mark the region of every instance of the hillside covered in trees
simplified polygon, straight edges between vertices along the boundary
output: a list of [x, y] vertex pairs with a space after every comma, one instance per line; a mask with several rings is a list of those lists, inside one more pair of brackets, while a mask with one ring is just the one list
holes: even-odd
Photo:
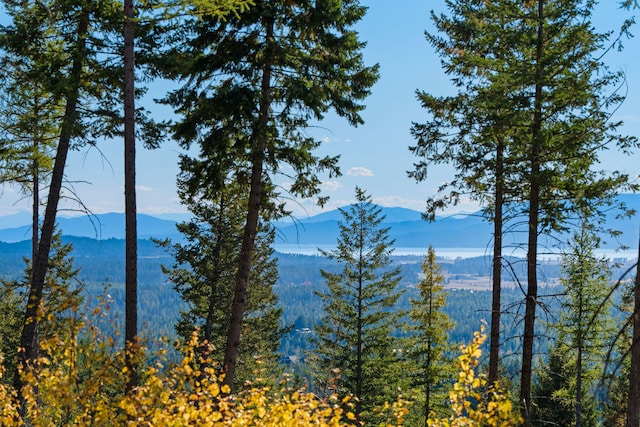
[[[399, 172], [422, 184], [442, 165], [453, 169], [451, 179], [435, 184], [433, 194], [424, 194], [426, 222], [468, 200], [481, 206], [474, 220], [489, 236], [453, 225], [437, 238], [482, 243], [488, 255], [471, 259], [442, 259], [431, 246], [424, 256], [393, 255], [396, 244], [414, 243], [423, 222], [415, 221], [393, 238], [382, 209], [359, 183], [354, 189], [354, 202], [334, 212], [334, 233], [324, 233], [313, 223], [305, 224], [325, 246], [316, 257], [275, 253], [276, 239], [297, 239], [297, 225], [284, 227], [293, 203], [327, 204], [326, 190], [342, 173], [338, 154], [324, 150], [330, 141], [312, 132], [329, 117], [355, 127], [365, 125], [363, 111], [384, 70], [364, 57], [365, 42], [356, 28], [368, 10], [359, 0], [212, 0], [154, 2], [74, 0], [3, 1], [0, 40], [3, 73], [0, 82], [0, 184], [24, 193], [32, 205], [29, 241], [0, 244], [2, 271], [0, 310], [0, 424], [23, 426], [80, 425], [325, 425], [438, 426], [487, 425], [640, 426], [640, 276], [637, 262], [616, 262], [600, 255], [603, 246], [627, 242], [636, 213], [622, 194], [638, 192], [638, 177], [602, 160], [611, 151], [621, 158], [638, 155], [638, 137], [625, 134], [617, 116], [630, 76], [608, 66], [607, 59], [633, 31], [631, 15], [620, 27], [600, 30], [593, 25], [596, 0], [446, 0], [444, 11], [430, 14], [425, 46], [434, 49], [453, 90], [445, 94], [429, 81], [414, 90], [424, 115], [409, 125], [413, 167]], [[122, 141], [124, 240], [63, 237], [59, 229], [62, 200], [78, 196], [67, 175], [72, 150]], [[156, 148], [171, 140], [180, 146], [177, 196], [190, 215], [169, 238], [147, 240], [137, 213], [139, 148]], [[144, 107], [149, 90], [155, 103], [173, 112], [171, 118]], [[638, 2], [623, 1], [615, 12], [628, 15]], [[172, 84], [156, 95], [161, 81]]]

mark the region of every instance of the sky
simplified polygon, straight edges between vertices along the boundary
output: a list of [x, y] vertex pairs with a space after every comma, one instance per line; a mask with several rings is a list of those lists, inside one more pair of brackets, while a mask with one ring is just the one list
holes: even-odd
[[[366, 0], [362, 2], [369, 7], [368, 15], [356, 26], [362, 40], [368, 42], [363, 55], [367, 65], [380, 64], [380, 78], [365, 102], [367, 107], [362, 115], [366, 124], [354, 128], [332, 114], [311, 130], [312, 134], [325, 142], [318, 154], [340, 155], [340, 166], [344, 176], [325, 180], [322, 185], [323, 195], [331, 197], [324, 209], [320, 209], [310, 200], [293, 200], [288, 205], [296, 217], [302, 218], [354, 202], [355, 186], [363, 188], [379, 205], [403, 207], [423, 211], [427, 197], [434, 195], [438, 186], [451, 177], [452, 170], [444, 165], [433, 168], [425, 182], [417, 183], [406, 175], [417, 160], [408, 149], [416, 143], [409, 132], [412, 122], [426, 122], [426, 114], [416, 101], [416, 90], [422, 90], [438, 95], [454, 94], [452, 86], [442, 69], [439, 57], [425, 39], [424, 32], [434, 30], [429, 15], [430, 11], [445, 12], [444, 0]], [[123, 166], [123, 150], [121, 141], [102, 141], [94, 148], [87, 148], [71, 153], [66, 171], [68, 181], [84, 204], [94, 213], [120, 212], [124, 211]], [[178, 157], [182, 150], [169, 139], [157, 150], [147, 150], [140, 147], [137, 153], [137, 193], [138, 212], [174, 218], [187, 211], [177, 198], [175, 181], [178, 170]], [[609, 53], [604, 59], [612, 70], [624, 70], [627, 76], [627, 99], [617, 112], [615, 118], [624, 120], [623, 133], [640, 136], [640, 27], [638, 23], [632, 29], [639, 37], [624, 41], [625, 51]], [[618, 1], [603, 0], [594, 14], [596, 28], [603, 31], [618, 28], [622, 21], [634, 13], [617, 8]], [[0, 216], [31, 210], [29, 203], [15, 188], [4, 186], [0, 195]], [[614, 152], [604, 154], [601, 167], [606, 170], [620, 169], [634, 176], [640, 176], [640, 157], [627, 158]], [[173, 117], [169, 107], [154, 105], [150, 98], [161, 97], [170, 87], [166, 83], [157, 82], [149, 84], [149, 95], [145, 105], [160, 119]], [[445, 213], [477, 211], [478, 206], [468, 201]], [[62, 203], [61, 215], [73, 215], [77, 205], [69, 201]]]

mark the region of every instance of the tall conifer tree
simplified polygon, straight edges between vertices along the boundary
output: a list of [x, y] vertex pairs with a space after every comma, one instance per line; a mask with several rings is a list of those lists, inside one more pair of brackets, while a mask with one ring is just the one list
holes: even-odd
[[[409, 328], [410, 335], [405, 350], [411, 372], [412, 384], [424, 392], [424, 403], [421, 407], [425, 426], [430, 413], [434, 408], [434, 392], [438, 390], [444, 391], [443, 384], [454, 377], [454, 365], [453, 360], [448, 360], [447, 352], [454, 349], [448, 343], [448, 333], [454, 326], [448, 315], [443, 311], [446, 304], [446, 293], [443, 286], [444, 278], [441, 272], [441, 266], [437, 263], [435, 250], [430, 246], [422, 265], [423, 277], [418, 284], [419, 298], [410, 300], [411, 306], [409, 316], [412, 323]], [[439, 393], [440, 401], [445, 401], [447, 396], [443, 393]]]
[[[178, 333], [187, 343], [197, 326], [202, 343], [201, 357], [222, 364], [227, 333], [229, 326], [234, 280], [238, 264], [237, 259], [244, 215], [243, 202], [245, 198], [242, 189], [232, 183], [227, 183], [226, 187], [217, 193], [214, 201], [212, 196], [200, 198], [179, 191], [184, 203], [194, 215], [193, 219], [178, 225], [178, 229], [184, 236], [186, 242], [174, 244], [172, 249], [176, 262], [175, 267], [164, 270], [187, 305], [175, 327]], [[252, 275], [248, 288], [245, 331], [239, 351], [237, 377], [239, 385], [252, 378], [258, 369], [266, 368], [275, 373], [279, 357], [277, 352], [280, 342], [282, 328], [280, 324], [281, 308], [276, 307], [277, 298], [273, 291], [273, 286], [277, 280], [277, 268], [271, 247], [275, 230], [263, 225], [256, 239], [257, 248], [254, 254]], [[179, 188], [184, 190], [185, 180], [189, 176], [187, 164], [196, 165], [198, 161], [184, 156]]]
[[400, 278], [399, 267], [392, 267], [390, 256], [393, 244], [388, 235], [389, 229], [381, 225], [384, 218], [379, 207], [371, 203], [371, 198], [361, 188], [356, 188], [356, 204], [340, 210], [343, 216], [336, 249], [332, 251], [320, 251], [323, 255], [340, 263], [339, 272], [321, 271], [329, 290], [319, 294], [323, 301], [325, 315], [317, 329], [317, 349], [312, 350], [318, 359], [318, 375], [328, 380], [338, 369], [339, 375], [335, 385], [343, 392], [352, 393], [355, 397], [355, 415], [358, 422], [376, 420], [372, 413], [375, 407], [393, 399], [400, 379], [398, 374], [400, 341], [391, 334], [400, 327], [400, 320], [403, 314], [394, 307], [401, 293], [397, 288]]
[[[36, 257], [33, 262], [33, 269], [20, 344], [21, 350], [20, 361], [23, 365], [31, 362], [36, 358], [37, 344], [37, 313], [42, 300], [58, 205], [61, 195], [66, 159], [73, 138], [77, 144], [90, 141], [91, 136], [109, 127], [115, 99], [103, 96], [105, 90], [117, 90], [118, 84], [105, 70], [110, 67], [97, 59], [97, 50], [102, 47], [104, 39], [94, 37], [96, 33], [104, 30], [113, 19], [112, 3], [90, 4], [83, 2], [57, 2], [55, 6], [40, 2], [11, 5], [7, 10], [12, 20], [11, 25], [3, 29], [3, 49], [8, 57], [17, 58], [29, 64], [29, 68], [21, 71], [25, 77], [42, 84], [44, 93], [59, 101], [63, 112], [58, 120], [58, 135], [55, 159], [50, 180], [49, 191]], [[16, 374], [16, 385], [19, 392], [21, 381]], [[81, 99], [85, 108], [79, 109]], [[88, 75], [93, 81], [88, 85]], [[92, 115], [97, 110], [103, 114]]]
[[[12, 23], [2, 28], [2, 47], [5, 61], [23, 64], [19, 77], [25, 84], [31, 81], [46, 98], [43, 105], [53, 105], [61, 111], [48, 125], [58, 131], [55, 140], [55, 156], [50, 177], [45, 211], [35, 256], [20, 345], [21, 349], [20, 362], [27, 365], [36, 358], [37, 340], [38, 308], [42, 302], [58, 207], [62, 194], [67, 155], [71, 149], [94, 143], [101, 137], [112, 137], [122, 132], [121, 95], [123, 90], [122, 55], [122, 29], [123, 17], [121, 4], [116, 2], [66, 1], [47, 2], [37, 1], [4, 4]], [[147, 133], [152, 127], [146, 126], [144, 134], [151, 137], [144, 142], [158, 142], [152, 139], [157, 133]], [[19, 392], [21, 381], [16, 374], [16, 385]], [[138, 120], [146, 116], [138, 111]]]
[[[544, 233], [566, 231], [567, 222], [584, 215], [599, 223], [606, 206], [612, 204], [614, 195], [628, 186], [628, 176], [615, 172], [607, 173], [595, 170], [603, 148], [616, 148], [627, 154], [637, 147], [637, 139], [616, 135], [620, 122], [610, 122], [611, 113], [623, 98], [614, 91], [623, 75], [607, 70], [599, 53], [609, 42], [609, 34], [596, 33], [590, 21], [595, 2], [590, 0], [543, 0], [527, 1], [503, 0], [493, 1], [473, 0], [449, 2], [450, 15], [433, 16], [441, 36], [434, 35], [430, 39], [442, 56], [445, 69], [459, 88], [459, 96], [439, 99], [422, 93], [421, 100], [434, 119], [419, 129], [419, 155], [426, 157], [421, 167], [440, 161], [453, 163], [458, 169], [454, 189], [466, 189], [475, 194], [482, 194], [496, 182], [502, 182], [508, 198], [518, 210], [513, 213], [527, 218], [527, 282], [524, 323], [520, 402], [526, 426], [530, 423], [531, 383], [538, 287], [537, 266], [539, 236]], [[510, 177], [509, 184], [493, 178], [497, 146], [502, 150], [502, 177]]]
[[[563, 254], [561, 284], [564, 288], [561, 303], [561, 310], [551, 327], [557, 331], [556, 342], [552, 353], [556, 366], [549, 364], [548, 369], [562, 369], [557, 372], [551, 372], [541, 377], [552, 383], [555, 378], [565, 378], [551, 394], [539, 396], [543, 404], [539, 404], [534, 397], [534, 406], [545, 407], [553, 414], [557, 409], [554, 405], [566, 408], [572, 425], [579, 427], [585, 425], [593, 425], [597, 417], [597, 408], [603, 397], [595, 392], [596, 382], [604, 377], [604, 355], [607, 347], [612, 340], [616, 323], [610, 313], [611, 303], [608, 298], [611, 275], [608, 259], [601, 257], [597, 257], [595, 252], [599, 246], [599, 239], [584, 221], [580, 228], [576, 230], [567, 253]], [[545, 419], [538, 416], [538, 421], [542, 424], [558, 419], [553, 417]]]
[[203, 162], [195, 182], [206, 183], [214, 194], [224, 186], [224, 181], [230, 179], [249, 189], [245, 203], [245, 216], [224, 365], [226, 383], [232, 386], [247, 300], [247, 292], [259, 220], [284, 214], [284, 210], [277, 200], [280, 193], [274, 179], [280, 173], [287, 174], [292, 182], [288, 190], [294, 196], [313, 197], [319, 194], [319, 172], [339, 173], [335, 157], [318, 158], [313, 152], [321, 143], [304, 132], [312, 120], [320, 120], [331, 109], [354, 125], [361, 124], [362, 101], [377, 78], [377, 67], [364, 67], [361, 51], [363, 46], [352, 26], [362, 18], [366, 10], [358, 1], [257, 1], [249, 10], [222, 21], [206, 14], [180, 27], [177, 38], [179, 44], [168, 50], [158, 64], [167, 77], [186, 80], [186, 84], [166, 98], [184, 118], [175, 126], [175, 136], [185, 148], [198, 143]]

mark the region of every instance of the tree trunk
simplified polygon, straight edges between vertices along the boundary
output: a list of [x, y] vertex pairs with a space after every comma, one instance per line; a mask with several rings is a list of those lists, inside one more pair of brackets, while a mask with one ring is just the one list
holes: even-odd
[[500, 330], [501, 306], [501, 282], [502, 260], [503, 205], [504, 201], [503, 182], [503, 154], [504, 146], [500, 140], [496, 147], [495, 191], [494, 210], [494, 234], [492, 284], [492, 305], [490, 335], [490, 345], [488, 383], [491, 388], [498, 380], [499, 370]]
[[530, 426], [531, 392], [532, 366], [533, 358], [533, 347], [535, 335], [535, 326], [537, 298], [537, 243], [538, 215], [537, 186], [534, 193], [534, 186], [532, 186], [532, 197], [530, 198], [529, 231], [527, 259], [527, 292], [525, 304], [525, 311], [521, 379], [520, 402], [522, 409], [521, 415], [524, 419], [524, 426]]
[[357, 320], [356, 331], [357, 335], [356, 342], [356, 375], [355, 400], [356, 410], [355, 408], [356, 426], [362, 426], [362, 411], [363, 377], [363, 304], [363, 282], [362, 259], [362, 245], [360, 248], [358, 280], [357, 316]]
[[32, 259], [31, 257], [32, 267], [37, 256], [39, 236], [39, 161], [38, 157], [39, 153], [39, 135], [35, 132], [34, 132], [32, 172], [32, 240]]
[[262, 92], [259, 111], [258, 126], [255, 133], [256, 137], [256, 146], [253, 155], [248, 206], [240, 252], [239, 263], [235, 284], [234, 297], [231, 309], [231, 318], [225, 351], [224, 364], [224, 371], [225, 375], [223, 383], [232, 388], [234, 379], [243, 321], [247, 298], [247, 288], [249, 280], [253, 254], [255, 249], [255, 240], [259, 221], [263, 187], [263, 165], [266, 147], [266, 132], [269, 120], [269, 113], [271, 101], [271, 93], [272, 53], [269, 46], [273, 41], [274, 23], [271, 17], [266, 24], [267, 59], [263, 69], [261, 85]]
[[520, 396], [521, 414], [524, 420], [523, 426], [527, 427], [531, 426], [531, 390], [533, 355], [538, 285], [537, 280], [537, 252], [539, 220], [540, 175], [540, 152], [542, 121], [542, 85], [541, 81], [542, 67], [544, 10], [544, 0], [538, 0], [538, 28], [536, 44], [536, 67], [534, 109], [534, 116], [531, 128], [530, 169], [530, 183], [528, 233], [527, 270], [527, 290], [525, 310]]
[[[50, 251], [55, 227], [58, 204], [60, 199], [66, 161], [73, 129], [77, 120], [77, 106], [79, 95], [89, 21], [88, 12], [84, 9], [79, 18], [77, 29], [77, 44], [74, 51], [72, 65], [69, 76], [69, 81], [72, 86], [67, 93], [65, 109], [53, 168], [41, 234], [38, 244], [37, 255], [33, 261], [31, 282], [28, 299], [20, 341], [20, 350], [18, 360], [18, 366], [27, 369], [34, 363], [37, 357], [37, 336], [38, 312], [41, 304]], [[14, 385], [21, 401], [22, 380], [17, 371], [14, 380]]]
[[578, 350], [576, 365], [576, 401], [575, 405], [576, 427], [581, 427], [582, 405], [582, 396], [583, 392], [582, 387], [582, 366], [583, 350], [582, 337], [578, 346], [577, 352]]
[[[213, 250], [213, 254], [214, 270], [209, 289], [209, 293], [207, 313], [204, 330], [204, 341], [207, 342], [207, 347], [211, 345], [211, 341], [214, 321], [214, 312], [216, 303], [218, 298], [216, 294], [220, 280], [222, 267], [221, 262], [221, 250], [223, 238], [224, 217], [226, 208], [225, 203], [226, 199], [223, 193], [221, 197], [218, 212], [217, 225], [217, 229], [215, 232], [215, 242]], [[202, 349], [208, 353], [207, 348]]]
[[633, 320], [633, 335], [631, 353], [631, 364], [629, 376], [629, 386], [627, 410], [626, 422], [625, 427], [640, 427], [640, 250], [639, 248], [638, 261], [635, 282]]
[[428, 298], [429, 298], [428, 317], [429, 320], [428, 325], [428, 329], [430, 333], [427, 343], [426, 376], [425, 386], [425, 427], [428, 426], [428, 419], [431, 409], [431, 404], [430, 406], [431, 398], [432, 368], [432, 335], [431, 333], [433, 327], [432, 323], [433, 317], [433, 303], [434, 293], [433, 288], [435, 284], [434, 282], [428, 284], [430, 290]]
[[123, 35], [124, 41], [124, 174], [125, 200], [125, 236], [126, 240], [125, 259], [125, 345], [126, 351], [125, 361], [128, 372], [126, 391], [130, 392], [138, 383], [138, 376], [136, 363], [137, 343], [137, 214], [135, 182], [136, 184], [135, 149], [135, 63], [134, 49], [135, 28], [133, 0], [124, 0], [124, 10], [125, 18]]

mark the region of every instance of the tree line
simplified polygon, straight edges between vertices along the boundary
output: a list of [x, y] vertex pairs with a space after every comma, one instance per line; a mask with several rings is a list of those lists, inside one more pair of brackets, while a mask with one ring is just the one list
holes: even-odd
[[[337, 157], [315, 155], [321, 142], [309, 136], [307, 129], [331, 110], [354, 126], [361, 125], [365, 99], [379, 76], [379, 66], [366, 66], [355, 25], [367, 11], [357, 0], [287, 1], [201, 0], [194, 2], [103, 2], [54, 0], [3, 3], [10, 21], [0, 29], [0, 50], [3, 56], [2, 99], [2, 181], [16, 183], [33, 197], [32, 255], [23, 279], [24, 299], [16, 298], [13, 320], [22, 313], [13, 361], [13, 387], [23, 420], [31, 420], [29, 379], [39, 376], [39, 361], [48, 351], [39, 344], [51, 331], [53, 318], [66, 319], [79, 298], [68, 283], [76, 274], [54, 229], [69, 150], [108, 138], [122, 138], [124, 147], [126, 236], [125, 261], [124, 395], [131, 396], [142, 386], [141, 343], [138, 330], [136, 203], [135, 184], [136, 138], [153, 148], [169, 135], [191, 153], [180, 157], [179, 196], [195, 217], [179, 226], [186, 243], [158, 242], [174, 254], [176, 263], [165, 271], [187, 304], [177, 328], [186, 342], [197, 329], [200, 373], [220, 364], [223, 390], [234, 393], [263, 363], [272, 372], [281, 327], [273, 289], [277, 276], [272, 254], [274, 231], [271, 222], [288, 215], [286, 197], [314, 198], [322, 205], [320, 173], [340, 176]], [[551, 372], [545, 397], [554, 411], [561, 400], [573, 411], [569, 422], [579, 426], [590, 422], [584, 396], [596, 389], [594, 363], [599, 354], [627, 369], [625, 425], [640, 426], [640, 285], [628, 291], [626, 316], [607, 350], [602, 340], [612, 296], [623, 282], [607, 292], [609, 278], [603, 263], [594, 257], [607, 208], [630, 214], [625, 206], [615, 204], [616, 193], [636, 190], [637, 184], [623, 172], [597, 169], [603, 149], [630, 156], [638, 146], [637, 138], [619, 134], [620, 122], [611, 118], [624, 97], [619, 90], [624, 74], [607, 69], [603, 54], [628, 35], [630, 21], [615, 33], [598, 33], [591, 24], [594, 0], [449, 1], [447, 13], [431, 15], [436, 30], [426, 38], [439, 54], [457, 93], [440, 97], [418, 90], [418, 99], [428, 114], [425, 122], [413, 124], [415, 168], [408, 174], [421, 182], [434, 165], [445, 163], [455, 166], [456, 176], [428, 200], [425, 218], [467, 196], [482, 202], [485, 218], [493, 223], [493, 279], [487, 397], [507, 413], [500, 367], [501, 284], [504, 272], [514, 274], [523, 292], [522, 347], [517, 407], [525, 427], [547, 418], [534, 381], [539, 310], [544, 310], [538, 284], [539, 236], [563, 232], [570, 248], [564, 262], [566, 315], [560, 332], [569, 350], [559, 344], [553, 360], [571, 373]], [[321, 295], [325, 310], [314, 352], [318, 389], [355, 395], [354, 423], [376, 420], [375, 409], [393, 397], [389, 385], [416, 387], [424, 397], [424, 424], [430, 416], [432, 393], [445, 370], [433, 368], [446, 341], [447, 320], [439, 315], [443, 304], [440, 271], [431, 252], [424, 263], [424, 275], [406, 334], [415, 342], [397, 342], [392, 331], [401, 325], [399, 314], [391, 309], [398, 299], [399, 270], [388, 267], [391, 243], [365, 190], [356, 188], [356, 205], [344, 210], [337, 250], [324, 254], [340, 263], [342, 270], [322, 272], [329, 290]], [[159, 100], [174, 109], [178, 118], [172, 123], [157, 122], [135, 103], [145, 91], [135, 83], [159, 78], [172, 80], [180, 86]], [[526, 222], [527, 273], [520, 279], [502, 254], [502, 236], [520, 221]], [[470, 347], [463, 371], [475, 360], [479, 336]], [[413, 372], [411, 385], [397, 383], [397, 371]], [[43, 182], [48, 190], [41, 222], [39, 212]], [[275, 179], [287, 175], [292, 184], [284, 192]], [[606, 416], [594, 409], [593, 422], [601, 423]], [[558, 385], [557, 380], [571, 378], [568, 384]]]

